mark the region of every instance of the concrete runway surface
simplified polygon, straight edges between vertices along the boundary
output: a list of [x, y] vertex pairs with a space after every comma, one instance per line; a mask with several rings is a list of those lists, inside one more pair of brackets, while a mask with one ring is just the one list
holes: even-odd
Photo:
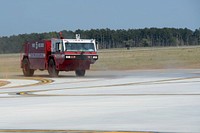
[[9, 79], [0, 79], [0, 132], [71, 132], [124, 132], [128, 131], [145, 132], [200, 132], [200, 69], [174, 70], [170, 70], [152, 70], [130, 71], [88, 71], [85, 77], [75, 77], [73, 73], [68, 73], [64, 72], [57, 78], [51, 78], [47, 75], [41, 75], [37, 74], [33, 77], [25, 78], [21, 75], [16, 75]]

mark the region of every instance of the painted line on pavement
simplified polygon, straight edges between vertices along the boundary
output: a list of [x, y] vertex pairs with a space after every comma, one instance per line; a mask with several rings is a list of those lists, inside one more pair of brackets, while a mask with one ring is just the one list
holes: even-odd
[[34, 130], [28, 129], [0, 129], [0, 132], [55, 132], [70, 133], [159, 133], [159, 132], [143, 131], [104, 131], [88, 130], [40, 130], [34, 129], [36, 130], [32, 129]]
[[39, 85], [48, 84], [53, 82], [55, 81], [51, 79], [47, 79], [36, 77], [32, 78], [20, 78], [23, 80], [35, 80], [39, 82], [37, 83], [30, 84], [24, 85], [19, 85], [8, 87], [3, 87], [0, 89], [13, 88], [17, 88], [21, 87], [19, 88], [24, 87], [35, 86]]
[[0, 87], [4, 86], [10, 83], [9, 81], [5, 81], [1, 80], [0, 83]]
[[104, 97], [108, 96], [106, 97], [110, 97], [117, 96], [115, 97], [126, 96], [128, 97], [133, 96], [200, 96], [200, 94], [191, 93], [189, 94], [173, 93], [165, 94], [167, 93], [163, 94], [164, 93], [155, 94], [157, 93], [153, 94], [35, 94], [27, 92], [19, 92], [21, 93], [17, 93], [17, 95], [30, 96], [40, 97], [44, 97], [55, 96], [55, 97], [59, 96], [63, 96], [67, 97], [65, 96], [72, 97], [70, 96], [77, 97]]
[[[51, 79], [47, 79], [35, 77], [33, 78], [20, 78], [24, 80], [24, 79], [27, 80], [37, 80], [38, 82], [38, 83], [23, 85], [19, 85], [15, 86], [7, 87], [6, 86], [1, 88], [0, 89], [4, 89], [17, 88], [27, 87], [31, 86], [35, 86], [39, 85], [48, 84], [53, 82], [55, 81]], [[0, 92], [0, 98], [16, 98], [16, 95], [20, 96], [18, 95], [24, 95], [27, 93], [25, 92], [14, 92], [14, 89], [13, 92]], [[3, 94], [13, 95], [11, 96], [1, 96], [1, 94], [5, 95]], [[6, 82], [8, 82], [7, 80]]]
[[[113, 84], [94, 86], [78, 87], [67, 88], [53, 89], [40, 90], [28, 91], [26, 91], [30, 93], [41, 92], [55, 91], [62, 90], [67, 90], [74, 89], [72, 90], [79, 89], [91, 89], [95, 88], [114, 87], [120, 87], [134, 85], [142, 85], [157, 84], [175, 83], [177, 82], [170, 82], [173, 81], [179, 81], [189, 79], [193, 79], [200, 78], [200, 77], [189, 77], [185, 78], [178, 78], [174, 79], [158, 80], [154, 81], [138, 82], [123, 83], [121, 84]], [[186, 81], [184, 82], [180, 82], [182, 83], [186, 83]], [[200, 82], [200, 81], [196, 81], [199, 82]], [[193, 82], [192, 80], [191, 82]]]
[[[126, 83], [120, 84], [116, 84], [95, 86], [77, 87], [68, 88], [54, 89], [38, 90], [26, 91], [18, 92], [6, 93], [11, 95], [26, 96], [46, 96], [174, 96], [180, 95], [189, 96], [194, 95], [199, 96], [200, 94], [186, 94], [182, 93], [176, 94], [178, 93], [168, 94], [88, 94], [78, 95], [58, 94], [35, 94], [33, 93], [42, 92], [56, 91], [60, 90], [77, 89], [87, 89], [98, 88], [109, 87], [122, 86], [139, 85], [160, 84], [173, 83], [177, 83], [171, 81], [176, 81], [180, 82], [181, 80], [191, 79], [200, 78], [200, 77], [187, 77], [185, 78], [177, 78], [173, 79], [159, 80], [154, 81], [140, 82]], [[54, 81], [50, 79], [37, 78], [33, 78], [36, 80], [38, 80], [41, 82], [31, 85], [25, 85], [27, 86], [31, 86], [36, 85], [50, 83]], [[181, 82], [182, 83], [186, 83], [186, 80], [185, 82]], [[4, 98], [8, 98], [6, 97], [1, 97]], [[32, 77], [31, 79], [33, 79]], [[191, 82], [193, 82], [192, 80]]]
[[[133, 85], [148, 84], [146, 83], [155, 84], [172, 83], [176, 83], [178, 82], [170, 82], [173, 81], [179, 81], [178, 83], [186, 83], [184, 82], [179, 82], [181, 81], [179, 80], [191, 79], [198, 78], [196, 77], [190, 77], [188, 78], [181, 78], [175, 79], [161, 80], [155, 81], [139, 82], [123, 84], [105, 85], [100, 86], [96, 86], [80, 87], [69, 88], [57, 89], [38, 90], [37, 91], [33, 90], [33, 91], [20, 92], [16, 93], [16, 95], [27, 96], [33, 96], [37, 97], [44, 96], [72, 96], [83, 97], [92, 96], [90, 97], [96, 96], [100, 96], [98, 97], [105, 96], [200, 96], [200, 94], [198, 93], [166, 93], [162, 94], [164, 93], [144, 94], [125, 94], [35, 94], [33, 93], [42, 92], [57, 91], [61, 90], [76, 89], [83, 89], [100, 88], [105, 87], [122, 86]], [[194, 82], [192, 81], [191, 81], [192, 83]]]

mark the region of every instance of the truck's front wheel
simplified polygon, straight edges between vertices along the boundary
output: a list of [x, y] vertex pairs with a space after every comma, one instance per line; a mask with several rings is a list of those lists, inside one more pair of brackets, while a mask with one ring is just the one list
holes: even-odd
[[33, 76], [34, 72], [34, 70], [32, 69], [30, 69], [30, 64], [27, 58], [24, 58], [22, 64], [22, 69], [24, 76]]
[[50, 59], [48, 66], [48, 72], [51, 77], [57, 77], [59, 73], [59, 72], [60, 71], [56, 70], [56, 66], [54, 60], [52, 59]]
[[75, 71], [76, 75], [77, 76], [85, 76], [85, 70], [77, 70]]

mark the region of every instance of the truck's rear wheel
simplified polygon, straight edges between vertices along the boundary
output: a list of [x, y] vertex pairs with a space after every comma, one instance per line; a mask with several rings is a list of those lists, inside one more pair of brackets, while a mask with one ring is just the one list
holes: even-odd
[[77, 70], [75, 71], [76, 75], [77, 76], [85, 76], [85, 70]]
[[48, 66], [48, 72], [51, 77], [57, 77], [59, 73], [59, 72], [60, 71], [56, 70], [56, 66], [54, 60], [52, 59], [50, 59]]
[[24, 76], [33, 76], [34, 72], [34, 70], [32, 69], [30, 69], [30, 64], [27, 58], [24, 58], [23, 60], [22, 69]]

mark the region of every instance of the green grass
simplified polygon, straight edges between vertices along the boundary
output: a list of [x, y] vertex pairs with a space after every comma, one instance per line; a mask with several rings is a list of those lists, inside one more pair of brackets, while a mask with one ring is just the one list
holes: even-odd
[[[91, 65], [91, 70], [125, 70], [146, 69], [163, 69], [174, 68], [172, 69], [181, 68], [200, 68], [200, 47], [169, 47], [165, 48], [133, 48], [129, 50], [123, 49], [100, 50], [99, 49], [98, 56], [99, 54], [99, 59], [95, 64]], [[21, 73], [20, 62], [20, 54], [2, 54], [4, 55], [0, 55], [0, 73], [5, 73], [14, 72]]]

